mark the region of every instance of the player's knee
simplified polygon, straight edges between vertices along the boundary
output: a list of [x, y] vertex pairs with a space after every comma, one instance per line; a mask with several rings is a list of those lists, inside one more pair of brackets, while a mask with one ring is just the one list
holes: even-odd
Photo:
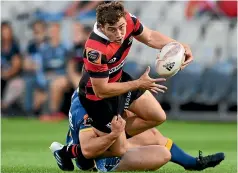
[[165, 146], [167, 142], [168, 138], [164, 136], [160, 133], [158, 129], [154, 128], [153, 128], [149, 130], [151, 131], [152, 135], [153, 134], [155, 139], [157, 139], [157, 144], [161, 146]]
[[166, 121], [166, 114], [164, 110], [162, 110], [156, 113], [156, 119], [157, 125], [158, 125]]
[[169, 150], [165, 147], [164, 146], [163, 152], [162, 156], [163, 155], [162, 159], [163, 157], [163, 162], [166, 163], [170, 161], [171, 159], [171, 154]]

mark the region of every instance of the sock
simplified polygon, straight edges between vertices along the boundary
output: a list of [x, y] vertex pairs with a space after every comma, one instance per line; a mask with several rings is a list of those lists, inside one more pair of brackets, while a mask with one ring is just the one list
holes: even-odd
[[196, 158], [195, 158], [191, 156], [186, 153], [174, 143], [173, 142], [172, 140], [168, 138], [167, 145], [166, 143], [166, 148], [170, 150], [171, 154], [171, 159], [170, 161], [174, 163], [178, 164], [182, 166], [186, 169], [187, 168], [191, 168], [195, 167], [197, 162], [196, 163]]
[[65, 151], [67, 156], [67, 157], [72, 158], [77, 158], [80, 153], [81, 149], [79, 144], [74, 144], [76, 145], [64, 146], [62, 150], [63, 151]]
[[61, 151], [65, 152], [66, 150], [66, 153], [65, 153], [67, 157], [71, 158], [75, 158], [77, 159], [77, 163], [80, 167], [82, 170], [86, 170], [93, 169], [95, 166], [94, 159], [87, 159], [83, 156], [82, 151], [79, 144], [73, 144], [75, 145], [66, 146], [65, 145]]

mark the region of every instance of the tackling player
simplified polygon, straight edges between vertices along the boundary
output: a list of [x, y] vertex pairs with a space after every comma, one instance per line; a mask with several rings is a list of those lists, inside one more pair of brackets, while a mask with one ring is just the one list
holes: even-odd
[[[127, 126], [134, 130], [128, 135], [132, 136], [140, 133], [148, 129], [156, 126], [162, 123], [166, 120], [166, 114], [159, 103], [149, 91], [157, 93], [168, 89], [164, 86], [155, 83], [165, 81], [164, 78], [153, 79], [149, 77], [150, 68], [148, 67], [143, 75], [138, 80], [133, 80], [131, 76], [122, 70], [126, 57], [128, 54], [134, 38], [150, 47], [157, 49], [161, 49], [166, 44], [175, 40], [172, 39], [156, 31], [151, 30], [145, 26], [143, 26], [137, 18], [125, 10], [123, 5], [119, 2], [114, 1], [106, 4], [102, 4], [97, 7], [97, 21], [94, 26], [94, 28], [85, 45], [84, 58], [85, 67], [83, 73], [82, 78], [79, 84], [79, 97], [82, 104], [89, 116], [93, 121], [92, 126], [96, 128], [100, 136], [111, 132], [110, 123], [114, 115], [122, 114], [125, 108], [134, 113], [141, 118], [132, 117], [127, 120]], [[123, 133], [117, 141], [110, 147], [115, 149], [115, 155], [123, 155], [120, 151], [120, 147], [116, 146], [126, 142], [121, 142], [127, 139]], [[193, 58], [190, 48], [183, 44], [186, 51], [185, 55], [186, 55], [185, 61], [182, 67], [183, 68], [191, 62]]]
[[[91, 125], [92, 121], [90, 117], [88, 117], [85, 110], [81, 104], [78, 97], [78, 91], [75, 91], [72, 97], [71, 106], [69, 113], [69, 132], [67, 136], [67, 145], [65, 146], [55, 142], [50, 147], [61, 170], [73, 170], [74, 168], [71, 158], [76, 158], [76, 163], [79, 168], [83, 170], [89, 170], [95, 168], [94, 160], [89, 158], [96, 158], [95, 160], [97, 168], [101, 171], [140, 170], [146, 170], [157, 169], [168, 162], [169, 160], [184, 167], [187, 170], [201, 170], [218, 165], [224, 158], [224, 153], [219, 153], [209, 156], [203, 157], [200, 153], [198, 158], [194, 158], [183, 151], [171, 140], [165, 137], [155, 128], [146, 131], [129, 139], [128, 142], [133, 144], [136, 148], [130, 149], [121, 157], [117, 157], [101, 159], [100, 156], [109, 154], [108, 149], [123, 132], [124, 134], [125, 121], [119, 116], [118, 121], [115, 117], [111, 122], [112, 131], [104, 136], [98, 136], [97, 132]], [[126, 118], [134, 116], [131, 112], [126, 111]]]

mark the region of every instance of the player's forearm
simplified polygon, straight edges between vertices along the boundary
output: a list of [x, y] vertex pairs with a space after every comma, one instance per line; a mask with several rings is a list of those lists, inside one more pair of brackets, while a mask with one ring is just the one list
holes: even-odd
[[135, 90], [139, 88], [139, 81], [137, 80], [133, 80], [135, 81], [123, 82], [119, 82], [109, 83], [104, 87], [97, 92], [96, 91], [96, 95], [100, 98], [107, 98], [115, 96], [118, 96], [128, 92], [131, 91]]
[[155, 31], [152, 30], [150, 36], [150, 38], [147, 44], [149, 46], [153, 48], [160, 49], [161, 49], [167, 44], [174, 41], [177, 41], [173, 39], [167, 36], [166, 36], [159, 32]]
[[94, 138], [92, 138], [88, 141], [87, 146], [84, 151], [84, 155], [87, 159], [94, 158], [101, 156], [115, 141], [118, 137], [119, 136], [112, 133], [107, 134], [107, 135]]

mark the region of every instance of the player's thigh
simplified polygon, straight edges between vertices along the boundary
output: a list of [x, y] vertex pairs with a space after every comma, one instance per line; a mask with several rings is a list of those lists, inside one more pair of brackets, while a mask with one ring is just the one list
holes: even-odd
[[171, 155], [169, 151], [164, 147], [156, 145], [149, 145], [151, 146], [136, 147], [138, 148], [131, 149], [126, 152], [121, 159], [120, 163], [118, 165], [113, 171], [139, 171], [154, 170], [158, 169], [165, 164], [171, 159]]
[[[102, 156], [107, 157], [121, 156], [127, 151], [129, 147], [132, 147], [128, 142], [126, 138], [125, 132], [123, 132], [108, 149], [109, 152], [105, 153], [107, 154]], [[107, 135], [109, 134], [98, 130], [95, 128], [93, 128], [94, 132], [99, 136], [102, 136]]]
[[128, 139], [128, 142], [132, 145], [137, 147], [141, 146], [154, 145], [159, 145], [160, 142], [158, 141], [161, 140], [157, 138], [156, 133], [157, 133], [157, 129], [156, 128], [152, 128], [150, 129], [145, 131]]
[[145, 120], [151, 121], [162, 122], [166, 120], [166, 115], [160, 104], [151, 93], [147, 90], [146, 92], [137, 99], [133, 101], [129, 108], [129, 110], [136, 114], [138, 116]]

